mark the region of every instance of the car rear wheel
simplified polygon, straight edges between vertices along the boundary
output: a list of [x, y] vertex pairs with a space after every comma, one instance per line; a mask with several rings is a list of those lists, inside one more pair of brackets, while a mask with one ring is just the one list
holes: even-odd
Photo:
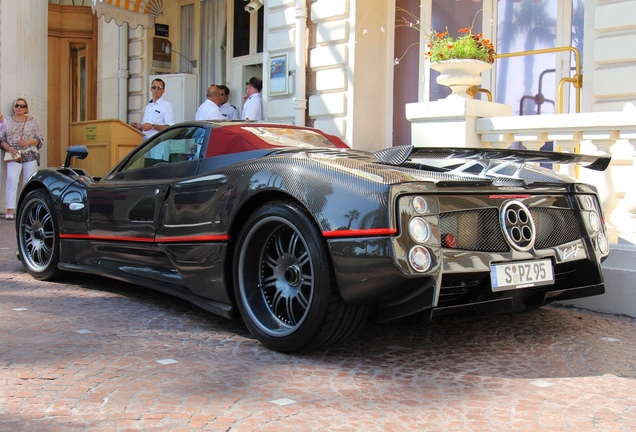
[[17, 240], [20, 256], [23, 264], [29, 274], [38, 279], [43, 280], [53, 279], [62, 273], [58, 268], [59, 258], [59, 231], [53, 211], [53, 204], [48, 194], [42, 190], [34, 190], [27, 195], [18, 211], [18, 221]]
[[284, 352], [300, 351], [327, 346], [345, 340], [357, 333], [362, 327], [366, 318], [367, 307], [346, 304], [341, 298], [335, 285], [327, 247], [309, 215], [300, 206], [287, 202], [280, 201], [263, 205], [251, 214], [239, 235], [234, 254], [234, 289], [239, 310], [245, 323], [253, 335], [267, 347]]

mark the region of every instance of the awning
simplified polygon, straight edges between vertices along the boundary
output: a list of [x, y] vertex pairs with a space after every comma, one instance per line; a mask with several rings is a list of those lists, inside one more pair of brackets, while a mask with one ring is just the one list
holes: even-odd
[[163, 0], [93, 0], [92, 10], [99, 18], [103, 16], [107, 23], [114, 19], [117, 25], [120, 26], [126, 22], [132, 29], [136, 28], [140, 25], [149, 29], [154, 27], [154, 23], [155, 17], [163, 13]]

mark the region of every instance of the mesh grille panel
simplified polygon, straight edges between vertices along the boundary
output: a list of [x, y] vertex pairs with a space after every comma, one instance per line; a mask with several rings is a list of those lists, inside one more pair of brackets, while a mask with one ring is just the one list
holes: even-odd
[[503, 236], [499, 222], [498, 210], [494, 208], [489, 208], [485, 209], [443, 213], [440, 216], [440, 232], [442, 236], [442, 247], [449, 248], [464, 250], [473, 250], [491, 252], [507, 252], [509, 248]]
[[[442, 246], [446, 248], [490, 252], [504, 252], [509, 251], [509, 247], [502, 233], [499, 220], [499, 211], [494, 208], [442, 213], [440, 217], [440, 231], [442, 239]], [[575, 241], [581, 238], [581, 229], [574, 210], [555, 208], [534, 207], [530, 209], [536, 231], [535, 249], [544, 249]]]
[[581, 238], [581, 231], [574, 211], [566, 209], [536, 207], [530, 209], [531, 214], [535, 225], [536, 231], [535, 249], [543, 249], [577, 240]]

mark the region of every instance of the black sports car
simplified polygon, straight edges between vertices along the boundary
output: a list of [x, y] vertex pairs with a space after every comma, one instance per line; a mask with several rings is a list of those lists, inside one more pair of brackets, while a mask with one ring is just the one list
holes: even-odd
[[271, 349], [288, 352], [325, 347], [353, 336], [371, 318], [384, 323], [415, 316], [427, 319], [453, 312], [494, 313], [518, 311], [560, 300], [604, 293], [601, 263], [609, 249], [599, 198], [595, 189], [539, 165], [573, 163], [601, 170], [609, 165], [610, 157], [533, 151], [394, 147], [374, 153], [351, 149], [338, 138], [314, 129], [284, 125], [245, 123], [187, 122], [172, 126], [136, 148], [102, 178], [94, 178], [80, 169], [71, 167], [72, 157], [87, 157], [85, 146], [70, 147], [64, 167], [38, 170], [21, 191], [16, 222], [18, 255], [28, 272], [37, 279], [53, 279], [65, 271], [99, 274], [176, 295], [218, 315], [232, 317], [238, 312], [253, 335]]

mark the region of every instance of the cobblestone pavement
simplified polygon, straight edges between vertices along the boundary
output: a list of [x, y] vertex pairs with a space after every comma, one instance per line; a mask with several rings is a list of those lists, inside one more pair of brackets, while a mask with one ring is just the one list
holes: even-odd
[[393, 326], [370, 325], [362, 335], [344, 346], [302, 355], [285, 355], [268, 350], [252, 339], [240, 321], [217, 317], [187, 303], [150, 290], [94, 276], [76, 275], [58, 283], [38, 282], [27, 275], [15, 257], [14, 226], [2, 218], [0, 228], [0, 431], [180, 431], [199, 430], [222, 431], [450, 431], [636, 431], [636, 320], [573, 309], [547, 307], [517, 315], [481, 318], [452, 318], [428, 324]]

